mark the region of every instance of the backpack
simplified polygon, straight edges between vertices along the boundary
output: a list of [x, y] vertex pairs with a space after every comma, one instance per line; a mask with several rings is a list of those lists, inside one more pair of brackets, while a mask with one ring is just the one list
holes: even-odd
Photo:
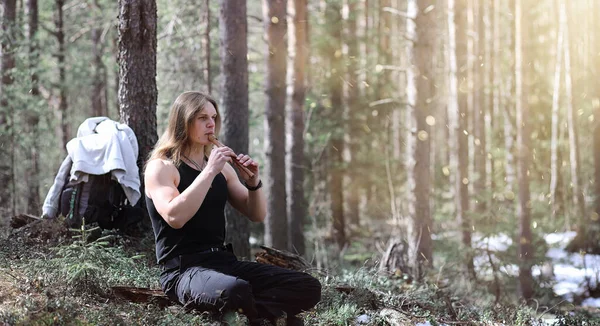
[[133, 207], [129, 203], [121, 185], [117, 181], [113, 180], [110, 173], [100, 175], [89, 174], [87, 182], [81, 182], [74, 184], [66, 181], [61, 193], [59, 203], [59, 211], [66, 219], [67, 225], [72, 228], [80, 228], [84, 222], [87, 226], [96, 222], [101, 229], [119, 229], [124, 230], [128, 227], [140, 221], [143, 217], [143, 212], [140, 207]]

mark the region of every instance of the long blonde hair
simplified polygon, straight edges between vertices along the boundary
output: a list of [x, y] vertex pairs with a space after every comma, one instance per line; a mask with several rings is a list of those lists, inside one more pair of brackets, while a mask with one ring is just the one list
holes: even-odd
[[[203, 111], [206, 104], [211, 103], [214, 107], [217, 113], [217, 117], [215, 123], [215, 135], [218, 135], [221, 127], [221, 119], [218, 108], [217, 102], [210, 96], [201, 92], [195, 91], [189, 91], [180, 94], [174, 102], [170, 109], [167, 128], [161, 136], [149, 156], [148, 161], [155, 159], [167, 159], [172, 161], [174, 165], [178, 167], [181, 162], [181, 158], [190, 148], [192, 144], [189, 138], [189, 131], [197, 114]], [[212, 149], [212, 145], [203, 147], [205, 154], [208, 158]]]

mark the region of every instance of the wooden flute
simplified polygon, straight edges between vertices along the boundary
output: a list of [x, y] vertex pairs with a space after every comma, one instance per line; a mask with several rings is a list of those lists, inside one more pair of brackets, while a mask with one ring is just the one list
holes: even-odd
[[[245, 166], [236, 159], [232, 160], [233, 163], [238, 169], [244, 173], [250, 177], [248, 178], [252, 178], [254, 177], [254, 173], [252, 172]], [[224, 145], [213, 135], [209, 135], [209, 139], [214, 145], [218, 147], [223, 147]]]

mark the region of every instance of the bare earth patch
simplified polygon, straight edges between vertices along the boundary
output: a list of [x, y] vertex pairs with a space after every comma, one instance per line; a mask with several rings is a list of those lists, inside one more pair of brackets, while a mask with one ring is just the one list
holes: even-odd
[[5, 268], [0, 268], [0, 313], [7, 314], [18, 315], [16, 316], [35, 314], [41, 311], [46, 307], [47, 297], [41, 294], [42, 285], [40, 280], [30, 280], [25, 277], [16, 271]]

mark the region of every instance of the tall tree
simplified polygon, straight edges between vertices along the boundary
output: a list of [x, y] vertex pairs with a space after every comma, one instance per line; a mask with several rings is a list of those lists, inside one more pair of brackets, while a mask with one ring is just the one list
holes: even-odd
[[[155, 0], [119, 0], [118, 48], [119, 54], [119, 90], [118, 94], [119, 100], [121, 121], [129, 125], [136, 134], [139, 150], [137, 163], [141, 174], [144, 163], [157, 140], [157, 124], [156, 120], [157, 96], [156, 76], [157, 24], [157, 8]], [[144, 219], [144, 226], [150, 228], [149, 219]], [[141, 187], [143, 194], [143, 177]]]
[[573, 83], [571, 73], [571, 57], [570, 48], [575, 48], [569, 40], [569, 28], [571, 17], [567, 17], [567, 9], [564, 1], [561, 1], [560, 20], [564, 27], [564, 42], [563, 46], [565, 69], [565, 101], [567, 108], [567, 116], [570, 154], [569, 156], [571, 172], [571, 181], [575, 216], [580, 216], [579, 221], [580, 228], [584, 229], [587, 221], [586, 214], [585, 205], [582, 187], [580, 180], [580, 161], [579, 144], [577, 122], [577, 116], [573, 104]]
[[[210, 65], [211, 67], [211, 41], [210, 37], [211, 27], [211, 19], [210, 0], [205, 0], [204, 9], [205, 7], [205, 16], [206, 28], [204, 32], [202, 40], [202, 44], [204, 48], [205, 56], [204, 68], [203, 70], [204, 80], [207, 86], [207, 91], [210, 95], [212, 92], [212, 79]], [[244, 24], [247, 25], [247, 22]]]
[[[0, 40], [2, 51], [2, 57], [0, 63], [0, 71], [1, 75], [0, 86], [0, 144], [4, 144], [0, 148], [0, 184], [4, 185], [0, 191], [0, 214], [4, 215], [11, 211], [13, 194], [9, 185], [13, 185], [13, 165], [11, 161], [12, 154], [11, 143], [11, 119], [13, 108], [12, 100], [9, 96], [13, 93], [10, 89], [14, 81], [13, 70], [15, 66], [16, 26], [16, 0], [2, 0], [2, 19], [0, 23], [3, 35]], [[12, 207], [13, 212], [16, 208]]]
[[334, 0], [328, 0], [326, 3], [326, 9], [325, 14], [327, 27], [329, 25], [328, 45], [326, 48], [327, 64], [329, 68], [328, 76], [326, 80], [330, 106], [324, 108], [329, 111], [328, 117], [331, 124], [331, 135], [330, 142], [327, 149], [329, 161], [329, 193], [332, 218], [332, 231], [334, 238], [340, 249], [345, 245], [346, 241], [344, 212], [343, 205], [344, 201], [343, 180], [343, 175], [344, 127], [341, 117], [344, 109], [342, 100], [343, 90], [343, 76], [344, 70], [341, 58], [342, 54], [342, 25], [341, 8], [338, 1]]
[[[600, 222], [600, 83], [596, 83], [594, 92], [595, 98], [593, 109], [594, 120], [593, 133], [594, 181], [594, 185], [593, 192], [595, 200], [594, 206], [595, 214], [597, 218], [596, 223]], [[593, 66], [594, 80], [600, 80], [600, 56], [596, 55], [595, 54], [592, 68]], [[592, 53], [597, 54], [600, 49], [600, 33], [596, 32], [594, 35]], [[594, 26], [600, 27], [600, 16], [598, 13], [598, 5], [593, 1], [595, 9], [590, 11], [592, 13], [593, 17]]]
[[453, 146], [451, 157], [452, 161], [452, 170], [455, 175], [454, 179], [455, 193], [456, 216], [461, 228], [462, 242], [466, 250], [465, 264], [470, 277], [475, 278], [474, 265], [471, 250], [472, 246], [471, 241], [471, 221], [468, 215], [469, 211], [469, 199], [468, 186], [469, 182], [468, 171], [468, 136], [467, 127], [469, 83], [468, 76], [468, 43], [467, 39], [468, 25], [467, 15], [468, 5], [468, 0], [457, 0], [454, 8], [454, 0], [449, 0], [449, 23], [450, 33], [449, 40], [451, 52], [454, 48], [455, 53], [450, 62], [451, 79], [456, 79], [451, 82], [448, 110], [451, 123], [450, 129]]
[[289, 0], [288, 5], [288, 29], [288, 39], [290, 58], [290, 64], [293, 68], [291, 75], [292, 92], [290, 109], [287, 118], [288, 132], [286, 136], [287, 144], [286, 166], [287, 170], [286, 174], [288, 227], [288, 235], [290, 250], [301, 255], [305, 254], [304, 218], [307, 214], [307, 207], [304, 190], [304, 172], [305, 168], [304, 143], [304, 112], [306, 88], [306, 79], [304, 73], [306, 69], [308, 56], [307, 31], [308, 31], [307, 0]]
[[98, 0], [94, 0], [92, 6], [94, 25], [91, 30], [93, 65], [91, 98], [92, 116], [108, 116], [107, 103], [107, 98], [106, 94], [107, 90], [107, 74], [106, 67], [103, 61], [104, 47], [102, 38], [103, 30], [102, 25], [99, 21], [101, 16], [102, 9]]
[[559, 193], [559, 177], [560, 179], [559, 152], [558, 144], [560, 137], [559, 138], [560, 98], [560, 94], [561, 86], [560, 82], [561, 76], [563, 47], [564, 23], [566, 23], [561, 20], [562, 14], [559, 14], [558, 20], [559, 24], [557, 31], [557, 42], [554, 80], [552, 106], [551, 131], [551, 143], [550, 176], [550, 193], [551, 215], [554, 220], [561, 212], [561, 205]]
[[[248, 94], [247, 25], [246, 11], [246, 0], [231, 1], [223, 0], [220, 3], [220, 17], [219, 21], [220, 27], [221, 53], [221, 70], [223, 74], [222, 85], [221, 108], [223, 116], [223, 140], [235, 153], [247, 153], [249, 148], [249, 117]], [[227, 241], [232, 243], [236, 254], [242, 257], [250, 258], [249, 229], [249, 221], [228, 204], [225, 211], [227, 224]]]
[[66, 148], [66, 145], [69, 140], [69, 133], [67, 117], [68, 102], [67, 95], [66, 66], [65, 58], [66, 54], [65, 43], [64, 18], [64, 0], [56, 0], [55, 3], [56, 8], [55, 19], [55, 27], [54, 34], [57, 40], [58, 46], [58, 51], [56, 55], [58, 64], [59, 74], [59, 81], [58, 83], [59, 91], [58, 110], [55, 112], [58, 119], [57, 134], [61, 142], [61, 148]]
[[531, 19], [530, 15], [532, 11], [531, 2], [522, 0], [515, 0], [515, 74], [515, 96], [518, 166], [518, 199], [517, 214], [519, 221], [519, 239], [518, 243], [519, 253], [519, 293], [524, 300], [532, 299], [533, 293], [533, 281], [531, 270], [534, 252], [532, 244], [529, 171], [531, 161], [530, 108], [527, 98], [531, 90], [525, 81], [524, 76], [530, 77], [534, 73], [530, 47], [524, 48], [523, 44], [531, 44], [533, 39], [530, 35], [529, 23]]
[[485, 125], [486, 110], [489, 106], [487, 103], [486, 89], [488, 85], [488, 79], [489, 73], [486, 73], [491, 62], [483, 62], [486, 57], [486, 46], [487, 42], [486, 27], [486, 12], [487, 2], [475, 1], [473, 6], [474, 16], [477, 20], [475, 24], [477, 27], [476, 33], [477, 37], [474, 38], [476, 52], [473, 65], [474, 85], [473, 129], [474, 137], [473, 155], [474, 157], [474, 173], [473, 192], [477, 194], [475, 210], [480, 213], [485, 211], [487, 199], [485, 190], [487, 181], [486, 168], [487, 155], [486, 148], [487, 143]]
[[[516, 173], [514, 151], [515, 153], [515, 121], [510, 109], [514, 106], [514, 101], [512, 100], [514, 92], [514, 74], [508, 73], [503, 86], [503, 105], [502, 113], [504, 121], [503, 127], [504, 131], [505, 159], [504, 168], [505, 166], [506, 193], [511, 195], [510, 200], [514, 199], [513, 191], [515, 191]], [[514, 29], [508, 29], [507, 36], [507, 46], [510, 50], [515, 48], [515, 32], [510, 32]], [[510, 67], [514, 70], [514, 57], [512, 56], [508, 57], [504, 55], [504, 59], [508, 59]], [[514, 0], [510, 0], [508, 10], [513, 11], [514, 9]]]
[[414, 21], [407, 19], [407, 34], [416, 36], [414, 44], [410, 49], [409, 59], [407, 100], [408, 104], [407, 108], [411, 111], [408, 140], [409, 155], [407, 167], [408, 184], [410, 189], [409, 210], [410, 218], [408, 230], [409, 262], [414, 271], [414, 275], [422, 275], [424, 269], [433, 266], [432, 255], [433, 246], [431, 234], [433, 228], [430, 207], [430, 191], [431, 187], [430, 164], [430, 141], [431, 129], [427, 121], [432, 118], [432, 108], [434, 104], [431, 100], [434, 94], [434, 71], [430, 58], [435, 40], [435, 24], [436, 10], [430, 10], [436, 0], [413, 0], [408, 2], [408, 8], [407, 12], [410, 17], [417, 17]]
[[[39, 214], [40, 207], [39, 180], [39, 171], [38, 145], [37, 141], [38, 137], [38, 132], [39, 114], [34, 110], [27, 110], [25, 114], [27, 134], [31, 135], [32, 142], [29, 148], [25, 153], [26, 159], [30, 165], [28, 173], [25, 174], [25, 182], [28, 186], [27, 199], [27, 203], [28, 211], [33, 214]], [[37, 72], [39, 57], [39, 51], [37, 38], [38, 26], [38, 0], [27, 0], [27, 13], [28, 15], [27, 34], [29, 45], [29, 66], [31, 73], [31, 88], [30, 92], [33, 104], [39, 101], [39, 77]]]
[[[346, 0], [345, 5], [348, 16], [346, 20], [346, 42], [348, 50], [347, 57], [347, 85], [345, 95], [346, 101], [348, 108], [348, 131], [349, 161], [346, 166], [353, 166], [355, 170], [359, 165], [358, 155], [361, 143], [359, 117], [362, 108], [361, 103], [361, 92], [363, 87], [359, 83], [359, 74], [358, 76], [360, 56], [359, 41], [357, 37], [358, 4], [358, 0]], [[349, 176], [349, 183], [347, 187], [347, 222], [358, 226], [360, 223], [360, 193], [362, 176], [359, 173]]]
[[286, 37], [287, 31], [287, 0], [263, 0], [263, 15], [267, 44], [267, 62], [265, 124], [265, 154], [267, 158], [267, 183], [266, 187], [269, 195], [267, 205], [268, 211], [265, 226], [265, 245], [281, 249], [288, 249], [287, 226], [286, 214], [287, 206], [285, 183], [286, 178], [285, 159], [285, 115], [286, 93], [287, 51]]
[[488, 109], [486, 113], [486, 121], [485, 126], [488, 141], [486, 143], [487, 147], [486, 151], [490, 157], [487, 163], [486, 172], [488, 177], [486, 186], [491, 189], [492, 193], [496, 191], [495, 169], [497, 137], [496, 133], [500, 100], [500, 93], [499, 89], [500, 85], [500, 53], [499, 48], [500, 44], [499, 25], [499, 0], [494, 0], [488, 6], [488, 15], [489, 29], [486, 33], [489, 40], [489, 47], [486, 54], [486, 62], [488, 62], [489, 71], [490, 75], [489, 80], [489, 101], [487, 104]]

